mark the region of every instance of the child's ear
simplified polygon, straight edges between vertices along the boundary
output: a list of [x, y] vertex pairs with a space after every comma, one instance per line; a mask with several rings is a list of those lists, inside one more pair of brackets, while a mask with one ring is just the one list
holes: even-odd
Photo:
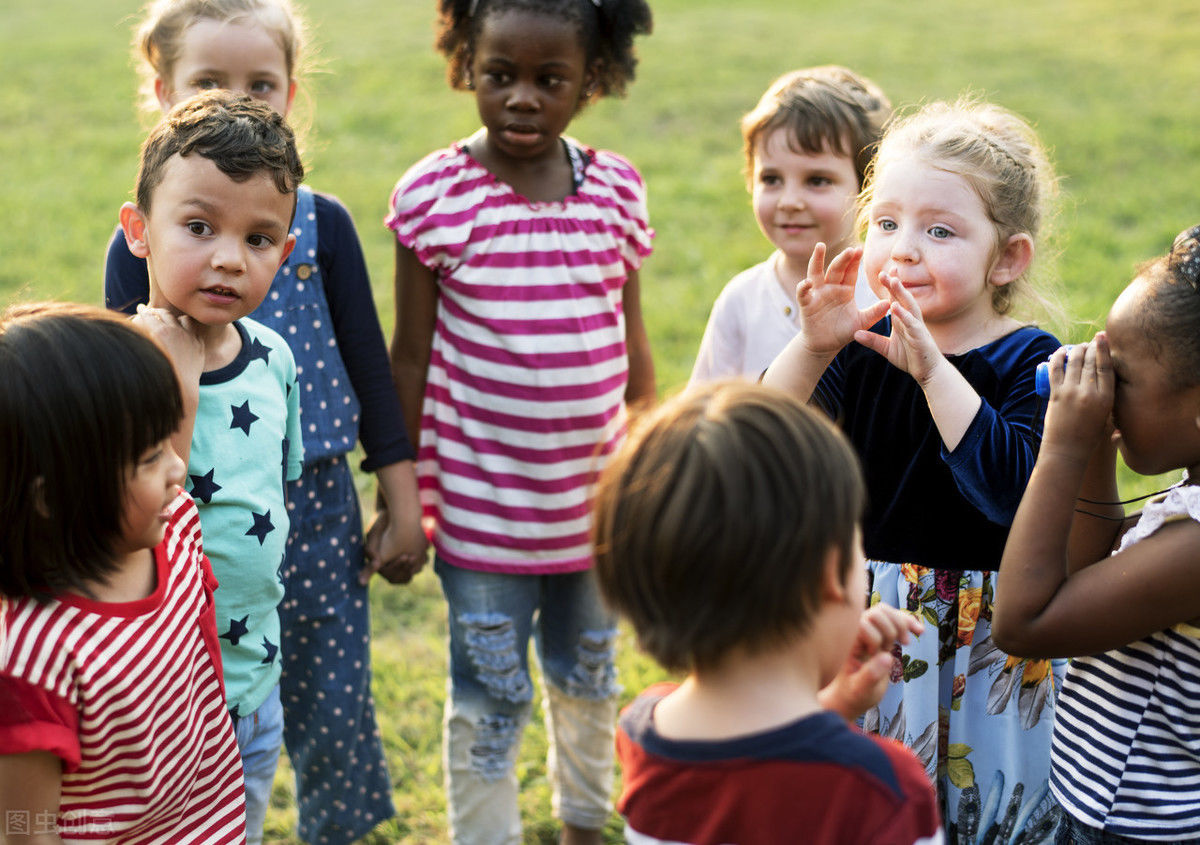
[[1001, 248], [988, 275], [988, 281], [995, 286], [1005, 285], [1019, 278], [1031, 264], [1034, 253], [1033, 239], [1026, 233], [1022, 232], [1011, 236]]
[[147, 258], [149, 254], [145, 215], [137, 205], [127, 202], [121, 207], [119, 219], [129, 251], [134, 255], [140, 258]]
[[154, 94], [159, 103], [161, 109], [164, 114], [170, 111], [173, 105], [170, 98], [170, 91], [167, 87], [167, 83], [160, 77], [156, 77], [154, 83]]
[[836, 604], [845, 604], [849, 597], [849, 573], [842, 570], [842, 551], [834, 545], [826, 553], [823, 564], [822, 581], [822, 599], [826, 602]]
[[294, 233], [289, 232], [282, 252], [282, 256], [280, 262], [280, 267], [284, 264], [296, 245], [296, 237]]

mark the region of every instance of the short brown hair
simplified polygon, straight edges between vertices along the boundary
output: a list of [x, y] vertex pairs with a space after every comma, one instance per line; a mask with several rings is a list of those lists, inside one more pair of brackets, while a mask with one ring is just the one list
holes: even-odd
[[640, 417], [630, 437], [602, 474], [597, 488], [595, 522], [596, 570], [601, 590], [612, 608], [630, 619], [642, 648], [669, 670], [712, 668], [735, 647], [755, 651], [804, 630], [819, 605], [823, 566], [831, 549], [840, 549], [843, 577], [854, 563], [855, 535], [865, 502], [864, 485], [853, 448], [827, 418], [780, 390], [740, 381], [724, 381], [686, 392]]
[[792, 71], [777, 78], [762, 96], [758, 104], [741, 121], [748, 181], [752, 177], [758, 145], [772, 132], [778, 129], [787, 129], [789, 147], [796, 152], [819, 154], [828, 150], [848, 156], [854, 163], [859, 189], [863, 186], [866, 169], [874, 153], [883, 128], [893, 112], [891, 103], [875, 83], [842, 66], [826, 65]]
[[115, 566], [114, 551], [120, 538], [126, 481], [131, 469], [145, 451], [173, 434], [183, 416], [183, 404], [173, 367], [157, 343], [126, 319], [95, 307], [65, 303], [13, 305], [0, 318], [0, 526], [0, 594], [46, 598], [71, 589], [85, 591], [85, 582], [105, 579]]
[[199, 93], [176, 106], [151, 132], [142, 146], [136, 191], [136, 202], [143, 213], [149, 213], [154, 190], [160, 182], [167, 162], [175, 155], [185, 157], [194, 153], [208, 159], [233, 180], [241, 181], [260, 173], [269, 174], [281, 194], [294, 193], [304, 178], [304, 169], [297, 151], [293, 134], [283, 117], [262, 101], [221, 90], [210, 90]]

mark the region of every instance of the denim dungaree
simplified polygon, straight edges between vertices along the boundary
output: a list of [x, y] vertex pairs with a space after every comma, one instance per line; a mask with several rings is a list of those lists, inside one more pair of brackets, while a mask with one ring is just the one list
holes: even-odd
[[366, 589], [356, 579], [363, 560], [362, 520], [357, 491], [346, 455], [356, 444], [360, 406], [339, 353], [318, 258], [318, 239], [314, 196], [311, 188], [300, 186], [292, 232], [298, 240], [290, 256], [276, 276], [268, 297], [252, 316], [278, 332], [290, 345], [297, 365], [305, 459], [301, 478], [287, 486], [291, 532], [282, 572], [286, 591], [280, 610], [284, 656], [281, 683], [285, 742], [296, 778], [299, 834], [309, 843], [349, 843], [366, 834], [381, 821], [394, 815], [390, 784], [370, 691], [369, 620]]

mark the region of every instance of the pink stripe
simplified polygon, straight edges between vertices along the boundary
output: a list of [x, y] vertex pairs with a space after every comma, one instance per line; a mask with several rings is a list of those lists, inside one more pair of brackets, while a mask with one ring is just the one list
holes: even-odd
[[[604, 443], [592, 442], [542, 449], [507, 443], [493, 439], [473, 436], [450, 423], [427, 415], [422, 421], [422, 430], [435, 432], [438, 441], [445, 440], [461, 444], [474, 455], [491, 455], [500, 456], [524, 463], [550, 465], [604, 456], [611, 453], [620, 439], [620, 431]], [[435, 458], [432, 446], [422, 450], [423, 457]]]
[[516, 432], [527, 432], [543, 434], [554, 434], [603, 429], [619, 412], [620, 403], [606, 409], [602, 413], [572, 416], [532, 418], [503, 413], [457, 401], [451, 396], [447, 387], [429, 382], [426, 391], [426, 398], [453, 407], [461, 417]]
[[[516, 270], [522, 271], [534, 268], [556, 268], [605, 267], [612, 264], [619, 264], [621, 260], [620, 251], [614, 246], [601, 250], [592, 250], [582, 249], [571, 251], [552, 249], [510, 252], [481, 250], [472, 256], [468, 266], [484, 268]], [[479, 242], [486, 243], [487, 239], [477, 236], [478, 232], [473, 232], [469, 242]]]
[[591, 508], [590, 502], [584, 501], [572, 506], [556, 508], [541, 508], [530, 506], [512, 506], [502, 505], [495, 501], [476, 498], [443, 489], [441, 493], [442, 500], [448, 505], [477, 514], [484, 514], [501, 518], [513, 522], [534, 523], [548, 527], [556, 523], [561, 523], [585, 518], [590, 514]]
[[446, 361], [440, 350], [435, 349], [430, 358], [430, 365], [442, 368], [452, 383], [493, 396], [533, 402], [562, 402], [600, 399], [612, 392], [624, 388], [628, 378], [627, 372], [618, 372], [602, 380], [577, 384], [539, 385], [526, 385], [478, 376]]
[[438, 555], [449, 564], [473, 571], [528, 575], [541, 574], [557, 574], [584, 571], [592, 567], [593, 561], [591, 556], [571, 558], [567, 560], [547, 562], [534, 561], [515, 563], [508, 562], [500, 563], [479, 560], [446, 547], [445, 543], [435, 543]]
[[448, 345], [465, 355], [478, 358], [502, 365], [534, 370], [565, 368], [596, 365], [622, 356], [627, 352], [624, 340], [587, 350], [560, 352], [542, 352], [520, 353], [507, 348], [482, 344], [450, 330], [444, 323], [439, 323], [438, 331]]
[[497, 549], [524, 552], [534, 552], [557, 551], [574, 548], [589, 543], [589, 534], [587, 530], [560, 537], [541, 537], [531, 538], [513, 537], [481, 531], [457, 525], [439, 524], [439, 528], [445, 535], [461, 542], [490, 546]]
[[495, 334], [504, 335], [537, 335], [582, 333], [604, 329], [619, 329], [618, 315], [622, 310], [617, 306], [613, 311], [578, 317], [519, 320], [509, 320], [480, 317], [465, 310], [451, 298], [445, 297], [440, 300], [448, 313], [465, 322], [484, 327]]
[[[429, 458], [437, 460], [442, 475], [462, 478], [487, 484], [496, 489], [521, 490], [544, 495], [567, 494], [572, 493], [592, 483], [596, 475], [595, 470], [552, 479], [534, 478], [514, 473], [487, 473], [476, 465], [444, 457], [438, 459], [423, 447], [421, 456], [422, 460]], [[418, 481], [422, 489], [441, 489], [437, 479], [423, 475]]]
[[574, 281], [562, 284], [522, 284], [516, 283], [494, 284], [471, 284], [454, 277], [445, 277], [440, 281], [442, 289], [460, 296], [482, 301], [511, 302], [556, 302], [586, 300], [606, 300], [610, 291], [619, 289], [625, 282], [625, 276], [614, 276], [597, 282]]

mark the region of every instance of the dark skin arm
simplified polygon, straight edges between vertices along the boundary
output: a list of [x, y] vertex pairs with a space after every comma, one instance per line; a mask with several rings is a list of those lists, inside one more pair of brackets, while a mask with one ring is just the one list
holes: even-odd
[[625, 395], [626, 404], [635, 410], [652, 405], [656, 398], [656, 388], [654, 366], [640, 301], [640, 273], [635, 270], [630, 272], [623, 288], [623, 307], [625, 319], [626, 343], [628, 362], [628, 382]]
[[[435, 273], [420, 262], [413, 251], [397, 243], [395, 258], [394, 289], [395, 313], [394, 328], [389, 350], [392, 374], [407, 429], [415, 447], [419, 448], [420, 417], [435, 325], [438, 293]], [[378, 572], [391, 583], [401, 584], [410, 581], [425, 564], [423, 555], [416, 563], [401, 559], [381, 562]], [[381, 514], [375, 524], [386, 525]], [[381, 498], [377, 505], [384, 508]]]
[[[1113, 458], [1109, 435], [1114, 379], [1106, 336], [1101, 332], [1094, 342], [1074, 348], [1064, 370], [1061, 349], [1051, 360], [1052, 391], [1040, 455], [1010, 532], [998, 576], [993, 633], [997, 645], [1013, 655], [1025, 657], [1069, 657], [1099, 653], [1134, 642], [1150, 634], [1200, 616], [1200, 567], [1195, 566], [1200, 549], [1200, 525], [1189, 519], [1168, 523], [1149, 537], [1119, 553], [1108, 555], [1126, 524], [1076, 512], [1076, 496], [1112, 502], [1115, 484], [1109, 480]], [[1105, 507], [1079, 504], [1082, 509], [1103, 512]]]

